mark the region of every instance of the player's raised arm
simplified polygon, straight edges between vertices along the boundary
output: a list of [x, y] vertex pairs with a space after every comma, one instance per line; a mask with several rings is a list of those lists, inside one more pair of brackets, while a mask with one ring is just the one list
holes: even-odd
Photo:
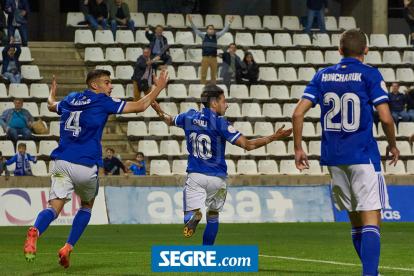
[[174, 126], [174, 117], [166, 113], [162, 110], [161, 109], [159, 105], [155, 100], [151, 105], [152, 107], [157, 113], [162, 120], [169, 126]]
[[56, 112], [56, 106], [58, 102], [56, 102], [55, 97], [57, 86], [56, 78], [54, 74], [53, 76], [53, 81], [49, 96], [47, 102], [47, 106], [50, 112]]
[[252, 150], [262, 147], [276, 140], [282, 139], [287, 137], [291, 135], [292, 131], [292, 129], [288, 129], [284, 130], [284, 124], [282, 127], [277, 130], [277, 132], [270, 136], [262, 138], [248, 140], [245, 136], [241, 135], [235, 142], [234, 144], [249, 151]]
[[140, 100], [136, 102], [128, 102], [126, 103], [122, 113], [137, 113], [145, 111], [155, 100], [158, 96], [159, 94], [169, 81], [168, 72], [164, 69], [163, 68], [158, 78], [156, 78], [155, 74], [153, 74], [153, 78], [155, 86], [156, 86], [150, 93]]
[[302, 98], [299, 102], [292, 116], [293, 126], [294, 147], [295, 153], [295, 161], [296, 167], [300, 170], [309, 169], [309, 165], [306, 153], [302, 150], [302, 135], [304, 116], [313, 105], [312, 101], [308, 100], [309, 99]]
[[398, 161], [399, 155], [399, 151], [396, 146], [396, 142], [394, 125], [394, 121], [391, 115], [389, 107], [388, 102], [382, 102], [376, 106], [381, 122], [383, 129], [385, 135], [387, 139], [388, 145], [386, 153], [387, 159], [391, 160], [392, 161], [388, 164], [390, 165], [394, 163], [394, 167]]

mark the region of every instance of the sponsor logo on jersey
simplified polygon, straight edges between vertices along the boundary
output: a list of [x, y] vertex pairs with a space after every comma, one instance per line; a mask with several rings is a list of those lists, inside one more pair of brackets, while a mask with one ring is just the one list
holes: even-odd
[[381, 81], [381, 88], [387, 93], [388, 93], [385, 81]]
[[231, 125], [229, 126], [228, 127], [228, 132], [232, 133], [236, 133], [236, 129]]
[[116, 98], [112, 98], [113, 101], [116, 102], [121, 102], [121, 99]]

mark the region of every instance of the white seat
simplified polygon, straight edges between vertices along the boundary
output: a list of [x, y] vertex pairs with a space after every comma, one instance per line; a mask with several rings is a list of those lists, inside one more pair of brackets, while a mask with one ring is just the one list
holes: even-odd
[[243, 103], [242, 106], [242, 116], [245, 117], [262, 117], [262, 114], [260, 109], [260, 105], [257, 103]]
[[117, 66], [116, 69], [116, 75], [117, 79], [128, 80], [130, 80], [134, 72], [134, 70], [132, 66], [128, 65], [123, 65], [121, 66]]
[[48, 174], [47, 169], [45, 161], [40, 160], [35, 163], [31, 162], [30, 163], [31, 169], [34, 176], [48, 176]]
[[302, 67], [300, 68], [299, 69], [298, 80], [311, 81], [316, 73], [316, 70], [312, 67]]
[[305, 115], [305, 118], [320, 118], [321, 116], [321, 112], [320, 105], [316, 105], [316, 106], [310, 109], [309, 110]]
[[183, 137], [184, 135], [185, 137], [185, 133], [183, 129], [178, 127], [172, 126], [170, 126], [170, 135]]
[[194, 39], [193, 32], [177, 31], [175, 39], [176, 44], [189, 45], [193, 45], [195, 44]]
[[154, 27], [155, 27], [158, 25], [165, 26], [165, 19], [163, 14], [161, 13], [148, 13], [147, 18], [147, 25]]
[[[192, 21], [197, 28], [204, 28], [204, 22], [203, 18], [201, 14], [191, 14], [192, 18]], [[191, 26], [191, 24], [188, 19], [188, 14], [186, 17], [185, 15], [186, 21], [186, 26]]]
[[239, 98], [244, 99], [249, 98], [248, 86], [242, 84], [241, 85], [237, 84], [232, 84], [230, 87], [230, 98]]
[[55, 161], [51, 160], [49, 163], [48, 169], [49, 173], [50, 174], [51, 174], [54, 166], [55, 165]]
[[322, 135], [322, 129], [321, 124], [319, 121], [316, 125], [316, 134], [320, 136]]
[[105, 30], [99, 31], [99, 30], [95, 32], [95, 43], [99, 44], [108, 45], [113, 44], [115, 43], [112, 31], [110, 30]]
[[[168, 78], [169, 76], [170, 80], [174, 80], [177, 79], [175, 71], [175, 69], [172, 65], [168, 65], [170, 66], [167, 66]], [[161, 72], [161, 70], [157, 70], [157, 77], [159, 77], [159, 75]]]
[[252, 85], [250, 88], [250, 98], [257, 99], [269, 99], [269, 93], [268, 89], [266, 85]]
[[115, 74], [113, 70], [113, 67], [110, 65], [98, 65], [94, 68], [96, 69], [100, 69], [109, 71], [111, 74], [111, 78], [112, 80], [116, 79]]
[[279, 50], [268, 50], [266, 54], [266, 59], [268, 63], [272, 63], [276, 64], [281, 63], [285, 63], [285, 59], [284, 56], [283, 51]]
[[269, 175], [278, 174], [278, 168], [277, 164], [275, 160], [261, 160], [258, 162], [259, 174], [264, 174]]
[[225, 114], [226, 117], [241, 117], [241, 112], [239, 104], [235, 103], [228, 103], [228, 107]]
[[225, 155], [238, 156], [245, 156], [246, 154], [246, 153], [245, 149], [242, 148], [227, 142], [226, 144]]
[[49, 96], [49, 88], [47, 84], [43, 83], [32, 83], [30, 87], [30, 96], [34, 98], [42, 99], [50, 97]]
[[279, 156], [286, 156], [288, 155], [285, 143], [282, 141], [274, 141], [266, 145], [268, 155]]
[[377, 141], [377, 143], [380, 155], [383, 156], [387, 155], [386, 154], [386, 149], [388, 145], [388, 142], [386, 141]]
[[389, 46], [394, 47], [407, 47], [407, 39], [404, 34], [390, 34], [389, 37]]
[[35, 117], [39, 117], [39, 112], [38, 105], [36, 103], [30, 102], [24, 102], [22, 108], [23, 108], [29, 111], [32, 116]]
[[367, 55], [365, 55], [364, 62], [364, 63], [369, 64], [382, 64], [382, 58], [380, 52], [376, 51], [369, 51]]
[[60, 137], [60, 121], [52, 121], [51, 124], [50, 122], [49, 133], [51, 136]]
[[11, 83], [9, 86], [9, 97], [20, 98], [28, 98], [29, 96], [28, 86], [26, 84], [20, 83]]
[[259, 79], [263, 81], [276, 81], [277, 79], [276, 69], [272, 67], [259, 67]]
[[169, 162], [166, 160], [152, 160], [150, 164], [150, 175], [171, 175], [171, 170]]
[[[292, 128], [292, 122], [276, 122], [275, 125], [275, 132], [283, 126], [284, 126], [284, 128], [285, 130], [291, 128]], [[289, 136], [293, 136], [293, 132], [292, 134]]]
[[142, 48], [127, 48], [126, 51], [126, 60], [136, 62], [140, 55], [142, 55], [143, 51]]
[[396, 144], [397, 147], [400, 152], [401, 155], [406, 156], [411, 156], [413, 155], [411, 146], [410, 145], [408, 141], [397, 141]]
[[15, 155], [14, 146], [12, 142], [7, 140], [5, 141], [0, 141], [0, 151], [1, 151], [3, 156], [10, 156], [10, 157]]
[[174, 45], [175, 43], [174, 34], [170, 31], [165, 31], [164, 30], [163, 35], [166, 37], [168, 45]]
[[263, 51], [261, 50], [251, 50], [250, 52], [252, 55], [254, 60], [259, 64], [265, 64], [266, 62], [265, 56]]
[[286, 51], [286, 62], [288, 63], [297, 64], [304, 63], [304, 58], [302, 52], [303, 51], [297, 50], [290, 50]]
[[338, 30], [338, 27], [336, 18], [333, 16], [325, 16], [325, 24], [326, 30], [330, 30], [330, 31], [334, 30]]
[[182, 48], [170, 48], [170, 53], [171, 57], [174, 62], [186, 62], [185, 56], [184, 52]]
[[270, 33], [256, 33], [255, 36], [255, 45], [262, 46], [273, 46], [273, 41], [272, 37]]
[[319, 34], [315, 34], [313, 40], [313, 45], [317, 47], [331, 47], [331, 45], [330, 38], [328, 34], [321, 34], [317, 33]]
[[294, 34], [293, 37], [293, 45], [309, 46], [312, 45], [311, 42], [310, 38], [308, 34]]
[[288, 89], [286, 85], [272, 85], [271, 87], [270, 94], [270, 98], [274, 99], [278, 99], [285, 100], [290, 99], [289, 93]]
[[[158, 115], [153, 108], [149, 107], [143, 112], [137, 113], [136, 115], [134, 114], [121, 114], [122, 117], [137, 117], [152, 118], [156, 118], [160, 117]], [[160, 103], [160, 107], [161, 105], [163, 103]]]
[[133, 44], [135, 43], [134, 38], [132, 31], [128, 30], [118, 30], [116, 33], [116, 43], [125, 44]]
[[37, 148], [35, 142], [31, 140], [19, 140], [16, 147], [15, 154], [19, 153], [18, 152], [18, 145], [21, 144], [21, 143], [26, 145], [26, 153], [30, 154], [32, 157], [37, 156]]
[[342, 29], [346, 29], [344, 30], [356, 28], [356, 25], [355, 18], [351, 16], [340, 16], [339, 19], [339, 28]]
[[279, 30], [283, 29], [281, 27], [280, 19], [278, 16], [274, 15], [271, 16], [267, 15], [263, 17], [263, 27], [268, 29], [271, 30]]
[[414, 123], [412, 122], [400, 122], [398, 128], [398, 134], [401, 136], [410, 137], [414, 132]]
[[186, 27], [184, 19], [184, 16], [181, 14], [169, 13], [167, 16], [167, 26], [170, 26], [176, 28], [184, 28]]
[[283, 46], [281, 47], [288, 46], [292, 46], [292, 39], [290, 34], [288, 33], [275, 33], [274, 36], [274, 45], [277, 46]]
[[12, 102], [0, 102], [0, 116], [5, 110], [10, 109], [14, 109], [15, 107], [14, 103]]
[[320, 156], [321, 154], [321, 142], [319, 141], [310, 141], [309, 144], [309, 155], [311, 155]]
[[200, 98], [201, 96], [202, 90], [203, 92], [204, 85], [196, 84], [190, 84], [189, 86], [189, 90], [188, 91], [189, 93], [188, 97], [196, 98]]
[[383, 54], [383, 63], [392, 64], [401, 64], [401, 57], [398, 51], [384, 51]]
[[407, 173], [410, 174], [414, 174], [414, 160], [407, 160]]
[[175, 103], [163, 102], [161, 104], [160, 102], [160, 107], [163, 111], [172, 116], [176, 116], [178, 115], [178, 111], [177, 106]]
[[184, 84], [169, 84], [168, 87], [168, 97], [179, 98], [187, 98], [187, 93], [186, 88]]
[[223, 90], [225, 98], [226, 98], [230, 97], [228, 95], [228, 89], [226, 85], [222, 84], [218, 84], [217, 86], [221, 88]]
[[234, 39], [232, 34], [230, 33], [225, 33], [223, 36], [218, 39], [217, 44], [223, 46], [228, 46], [235, 41], [234, 40]]
[[293, 160], [281, 160], [280, 165], [280, 174], [294, 175], [302, 173], [296, 168], [295, 161]]
[[[288, 152], [287, 150], [288, 154], [293, 154], [291, 155], [295, 154], [294, 147], [294, 140], [293, 142], [292, 140], [288, 142], [288, 147], [287, 145]], [[302, 141], [301, 144], [304, 152], [306, 153], [308, 152], [306, 142], [304, 141]]]
[[78, 23], [85, 21], [86, 21], [84, 14], [81, 12], [68, 12], [67, 17], [66, 26], [71, 27], [87, 27], [87, 24], [85, 24], [79, 25]]
[[247, 152], [246, 153], [247, 155], [254, 156], [267, 156], [267, 154], [265, 150], [266, 149], [264, 146]]
[[322, 174], [322, 170], [318, 160], [308, 160], [309, 165], [309, 169], [302, 170], [302, 173], [306, 175], [320, 175]]
[[42, 155], [50, 156], [51, 152], [58, 147], [58, 142], [56, 141], [50, 140], [41, 140], [39, 144], [39, 153], [40, 157]]
[[[0, 98], [6, 99], [7, 97], [8, 99], [7, 91], [6, 87], [4, 83], [0, 83]], [[49, 96], [48, 94], [47, 97]]]
[[221, 16], [222, 15], [216, 14], [207, 14], [205, 18], [205, 24], [206, 26], [211, 25], [213, 25], [215, 29], [223, 29], [223, 20]]
[[180, 113], [184, 113], [190, 111], [188, 110], [193, 109], [197, 111], [200, 111], [200, 109], [197, 103], [193, 102], [181, 102], [180, 105]]
[[111, 95], [111, 97], [116, 98], [123, 99], [127, 96], [125, 96], [125, 92], [124, 88], [122, 84], [113, 84], [113, 89]]
[[268, 122], [256, 122], [255, 125], [255, 129], [254, 131], [255, 135], [259, 136], [263, 136], [265, 137], [274, 134], [273, 126], [272, 123]]
[[407, 63], [410, 64], [414, 63], [414, 51], [404, 51], [403, 58], [403, 63]]
[[177, 140], [162, 140], [160, 144], [160, 154], [170, 156], [176, 156], [181, 155], [181, 153], [179, 145]]
[[413, 82], [414, 80], [414, 74], [413, 69], [409, 68], [397, 68], [396, 75], [397, 76], [397, 80], [407, 82]]
[[143, 27], [147, 26], [145, 21], [145, 17], [143, 13], [132, 13], [131, 11], [130, 16], [132, 21], [133, 19], [134, 23], [134, 27]]
[[318, 50], [315, 51], [311, 50], [307, 50], [306, 53], [306, 63], [316, 64], [320, 64], [324, 63], [324, 58], [322, 52]]
[[42, 117], [46, 117], [55, 118], [60, 117], [57, 113], [53, 112], [50, 112], [47, 107], [47, 103], [46, 102], [42, 102], [40, 108], [40, 116]]
[[34, 81], [38, 80], [42, 80], [43, 78], [40, 74], [38, 66], [34, 65], [22, 65], [21, 67], [21, 71], [23, 78], [30, 80], [34, 80]]
[[283, 117], [280, 105], [276, 103], [267, 103], [263, 104], [263, 116], [271, 118], [279, 118]]
[[386, 174], [399, 175], [407, 174], [406, 173], [406, 171], [404, 163], [400, 161], [401, 162], [397, 162], [396, 166], [393, 165], [395, 164], [389, 165], [389, 162], [386, 162], [385, 170]]
[[[385, 137], [385, 134], [382, 127], [382, 124], [378, 124], [378, 136], [381, 137]], [[394, 123], [394, 127], [395, 135], [398, 136], [399, 136], [398, 129], [397, 131], [397, 127]]]
[[177, 175], [185, 175], [187, 174], [186, 169], [187, 171], [187, 160], [174, 160], [173, 163], [172, 170], [172, 174]]
[[103, 48], [95, 47], [90, 47], [85, 49], [85, 54], [84, 61], [87, 62], [105, 62], [104, 55], [102, 49]]
[[234, 161], [230, 159], [226, 159], [225, 161], [227, 168], [227, 172], [229, 175], [233, 175], [237, 174], [236, 171], [236, 167]]
[[296, 81], [297, 79], [296, 71], [295, 68], [291, 67], [280, 67], [278, 72], [279, 78], [280, 80], [291, 81]]
[[282, 21], [282, 27], [289, 30], [302, 30], [301, 26], [300, 28], [299, 18], [296, 16], [283, 16]]
[[238, 45], [245, 46], [254, 46], [254, 44], [253, 37], [251, 33], [236, 33], [235, 39], [235, 43]]
[[304, 137], [313, 137], [317, 136], [315, 130], [314, 124], [311, 122], [304, 122], [303, 124], [303, 128], [302, 133]]
[[245, 15], [244, 18], [244, 28], [247, 28], [253, 30], [258, 30], [262, 29], [262, 26], [261, 21], [259, 16], [255, 15]]
[[202, 59], [202, 49], [188, 49], [187, 52], [187, 62], [189, 62], [200, 63]]
[[297, 105], [298, 104], [286, 103], [283, 106], [283, 117], [287, 117], [291, 118], [295, 109]]
[[225, 17], [224, 21], [226, 25], [228, 23], [231, 17], [235, 17], [234, 18], [233, 22], [230, 27], [232, 29], [244, 29], [242, 19], [240, 15], [228, 15], [228, 13]]
[[136, 30], [135, 41], [136, 43], [143, 44], [149, 44], [149, 42], [145, 35], [145, 30], [138, 30], [137, 32]]
[[122, 48], [107, 48], [106, 51], [106, 59], [107, 61], [116, 62], [121, 62], [125, 61], [124, 53]]
[[336, 46], [339, 47], [340, 45], [340, 38], [341, 34], [332, 34], [331, 38], [331, 42], [332, 46]]
[[304, 90], [305, 92], [306, 86], [304, 85], [292, 85], [291, 90], [291, 98], [295, 99], [299, 99], [302, 97]]
[[178, 74], [177, 79], [190, 80], [196, 80], [198, 79], [197, 76], [195, 69], [193, 66], [179, 66], [178, 69]]
[[239, 160], [237, 164], [237, 172], [238, 170], [239, 174], [252, 175], [258, 174], [257, 170], [257, 166], [255, 161], [253, 160]]
[[27, 47], [22, 47], [21, 50], [21, 54], [19, 58], [19, 61], [22, 62], [32, 62], [34, 60], [31, 56], [31, 52], [29, 48]]
[[243, 135], [247, 136], [251, 136], [253, 135], [253, 131], [252, 126], [250, 122], [241, 122], [238, 121], [234, 122], [234, 128], [243, 134]]
[[388, 47], [388, 40], [386, 35], [384, 34], [371, 34], [370, 37], [371, 46], [376, 47]]
[[160, 154], [158, 148], [158, 146], [155, 140], [140, 140], [138, 144], [138, 150], [139, 152], [143, 152], [145, 156], [159, 156]]

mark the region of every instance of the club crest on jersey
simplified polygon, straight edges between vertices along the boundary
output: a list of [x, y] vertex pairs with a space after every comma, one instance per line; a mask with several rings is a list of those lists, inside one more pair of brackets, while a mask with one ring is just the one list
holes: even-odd
[[116, 98], [112, 98], [113, 101], [116, 102], [121, 102], [121, 99]]
[[236, 132], [235, 128], [231, 125], [229, 126], [228, 127], [228, 132], [232, 133], [236, 133]]
[[72, 105], [79, 105], [77, 106], [82, 105], [90, 104], [91, 103], [91, 99], [88, 99], [85, 101], [73, 99], [71, 102]]
[[193, 119], [193, 123], [198, 125], [202, 127], [207, 127], [207, 121], [200, 120], [196, 119]]
[[387, 93], [388, 93], [385, 81], [381, 81], [381, 88]]

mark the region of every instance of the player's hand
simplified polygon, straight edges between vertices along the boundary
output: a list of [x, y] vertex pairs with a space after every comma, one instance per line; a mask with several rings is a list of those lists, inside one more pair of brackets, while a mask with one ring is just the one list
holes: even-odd
[[53, 79], [52, 86], [50, 92], [51, 95], [53, 95], [53, 98], [55, 96], [57, 87], [57, 84], [55, 75], [53, 75]]
[[[394, 167], [397, 164], [400, 152], [397, 148], [398, 147], [393, 147], [387, 146], [386, 151], [386, 156], [387, 160], [391, 160], [392, 161], [388, 164], [391, 165], [394, 163]], [[389, 154], [391, 153], [392, 155]]]
[[126, 173], [124, 175], [126, 179], [129, 179], [129, 175], [130, 174]]
[[9, 179], [9, 176], [7, 176], [9, 175], [5, 176], [6, 181], [10, 180]]
[[151, 105], [152, 107], [157, 113], [158, 115], [161, 111], [161, 109], [159, 105], [155, 100]]
[[112, 174], [110, 173], [107, 174], [108, 176]]
[[10, 128], [11, 127], [6, 127], [5, 132], [8, 133], [8, 132]]
[[295, 162], [297, 169], [301, 170], [308, 169], [309, 169], [309, 165], [308, 160], [306, 153], [303, 150], [299, 150], [295, 152]]
[[170, 78], [168, 76], [168, 71], [165, 70], [167, 69], [162, 69], [160, 73], [158, 79], [153, 72], [153, 78], [155, 86], [161, 86], [159, 87], [164, 88], [168, 82]]
[[129, 160], [127, 160], [126, 163], [131, 163], [131, 161]]
[[188, 21], [191, 22], [193, 21], [192, 16], [193, 15], [189, 14], [188, 14], [187, 18], [188, 16]]
[[413, 146], [414, 140], [414, 132], [409, 139], [409, 142], [411, 146]]
[[276, 139], [282, 139], [287, 137], [291, 135], [292, 133], [292, 128], [284, 130], [285, 125], [283, 125], [283, 126], [279, 128], [275, 134], [274, 134]]
[[233, 23], [234, 19], [234, 16], [232, 16], [229, 20], [230, 24]]

